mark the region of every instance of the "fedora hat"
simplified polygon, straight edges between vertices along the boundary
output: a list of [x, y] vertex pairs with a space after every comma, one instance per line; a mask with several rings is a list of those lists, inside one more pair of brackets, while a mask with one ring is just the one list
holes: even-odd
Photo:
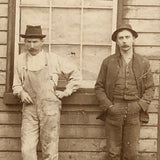
[[136, 39], [138, 36], [137, 32], [134, 30], [132, 28], [130, 24], [123, 24], [119, 26], [116, 31], [113, 32], [112, 36], [112, 40], [115, 41], [116, 41], [117, 35], [120, 31], [125, 30], [127, 30], [131, 32]]
[[45, 35], [43, 35], [42, 32], [41, 26], [37, 26], [27, 25], [26, 28], [25, 34], [21, 34], [19, 35], [23, 38], [43, 38], [47, 36]]

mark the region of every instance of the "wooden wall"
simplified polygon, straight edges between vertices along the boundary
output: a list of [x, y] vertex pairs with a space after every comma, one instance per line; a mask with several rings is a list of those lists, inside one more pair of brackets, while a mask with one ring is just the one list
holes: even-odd
[[[60, 160], [78, 160], [82, 159], [91, 160], [98, 160], [100, 159], [105, 160], [105, 137], [104, 124], [100, 120], [96, 120], [96, 116], [100, 113], [100, 111], [96, 104], [96, 101], [92, 100], [95, 98], [93, 94], [89, 92], [86, 96], [84, 93], [77, 93], [70, 98], [63, 102], [67, 104], [63, 106], [61, 119], [60, 142], [59, 146], [60, 154]], [[4, 106], [1, 102], [0, 109], [0, 145], [0, 160], [15, 160], [20, 160], [20, 135], [21, 113], [21, 106]], [[140, 138], [141, 136], [140, 143], [140, 154], [144, 160], [156, 160], [156, 154], [157, 148], [156, 146], [157, 142], [156, 137], [157, 139], [157, 128], [155, 127], [157, 124], [157, 104], [154, 100], [150, 109], [150, 120], [149, 124], [142, 126], [141, 133]], [[77, 99], [81, 99], [84, 103], [80, 104], [76, 104], [79, 100]]]
[[[6, 65], [7, 49], [7, 39], [8, 23], [8, 0], [0, 0], [0, 113], [4, 113], [2, 112], [4, 111], [6, 106], [3, 105], [3, 95], [5, 90], [6, 74]], [[2, 123], [0, 120], [0, 134], [3, 130]], [[1, 160], [3, 159], [5, 160], [5, 157], [3, 157], [1, 151], [0, 152], [0, 158]], [[4, 144], [0, 143], [0, 147], [1, 146]], [[1, 140], [1, 135], [0, 138]]]
[[[93, 90], [88, 91], [80, 91], [68, 99], [64, 99], [61, 120], [60, 142], [59, 146], [60, 154], [60, 160], [82, 160], [80, 159], [89, 160], [105, 160], [105, 137], [104, 124], [100, 120], [96, 120], [96, 116], [100, 113], [100, 109], [97, 106], [97, 102]], [[160, 42], [160, 0], [123, 0], [123, 21], [131, 23], [134, 29], [138, 30], [139, 37], [136, 41], [135, 45], [137, 52], [148, 57], [151, 63], [151, 67], [154, 74], [154, 79], [156, 86], [156, 92], [152, 103], [149, 110], [150, 114], [150, 120], [147, 125], [143, 125], [141, 130], [139, 148], [141, 160], [157, 160], [157, 152], [158, 124], [159, 90], [158, 88], [159, 84], [160, 62], [159, 64]], [[6, 73], [7, 31], [7, 16], [8, 0], [0, 0], [0, 160], [21, 160], [20, 155], [20, 136], [21, 114], [21, 106], [17, 105], [3, 105], [3, 94], [5, 90]]]
[[7, 32], [8, 16], [8, 0], [0, 0], [0, 97], [2, 97], [5, 89], [6, 71], [5, 73], [6, 69], [6, 63], [7, 47]]

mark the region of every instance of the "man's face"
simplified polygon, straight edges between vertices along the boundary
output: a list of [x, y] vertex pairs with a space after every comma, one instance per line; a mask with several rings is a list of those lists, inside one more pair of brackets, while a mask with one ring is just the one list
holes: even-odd
[[132, 48], [135, 38], [130, 31], [126, 30], [124, 30], [120, 31], [117, 35], [117, 41], [116, 39], [117, 45], [121, 48], [119, 49], [125, 52], [129, 51], [131, 48], [132, 50]]
[[42, 49], [43, 43], [43, 39], [37, 38], [26, 38], [25, 41], [25, 45], [30, 54], [34, 56], [35, 55], [39, 53]]

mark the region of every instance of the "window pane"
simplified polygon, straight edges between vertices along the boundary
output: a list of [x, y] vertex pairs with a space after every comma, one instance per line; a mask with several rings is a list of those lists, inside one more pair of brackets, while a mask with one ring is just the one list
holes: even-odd
[[44, 4], [42, 5], [46, 4], [44, 5], [49, 4], [50, 0], [21, 0], [21, 4], [32, 4], [36, 5], [35, 4], [40, 5]]
[[103, 7], [112, 7], [113, 2], [111, 1], [113, 0], [84, 0], [84, 5], [86, 6], [90, 6]]
[[112, 10], [101, 10], [91, 9], [88, 9], [84, 10], [84, 26], [83, 37], [83, 41], [86, 43], [99, 43], [111, 44], [112, 20]]
[[54, 43], [80, 43], [80, 9], [54, 9], [53, 11], [52, 28], [52, 39]]
[[80, 6], [81, 4], [81, 0], [54, 0], [53, 3], [54, 5], [67, 6]]
[[111, 51], [110, 47], [100, 46], [84, 46], [83, 51], [83, 79], [86, 80], [94, 80], [96, 79], [102, 62], [104, 58], [110, 55]]
[[41, 9], [37, 8], [22, 8], [21, 11], [21, 31], [20, 33], [24, 34], [26, 27], [26, 25], [41, 25], [43, 33], [43, 34], [47, 35], [46, 40], [47, 41], [48, 41], [48, 37], [49, 25], [49, 10], [45, 8]]
[[80, 49], [79, 45], [52, 45], [51, 51], [56, 54], [62, 57], [65, 57], [72, 61], [77, 66], [79, 67], [80, 63]]

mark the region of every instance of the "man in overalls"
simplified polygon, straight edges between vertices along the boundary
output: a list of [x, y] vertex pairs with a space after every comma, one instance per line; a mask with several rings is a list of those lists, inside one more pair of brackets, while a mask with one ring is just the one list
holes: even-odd
[[[70, 95], [78, 89], [80, 84], [81, 75], [77, 67], [58, 56], [52, 53], [47, 53], [42, 49], [43, 43], [43, 38], [46, 36], [42, 34], [41, 26], [34, 26], [28, 25], [25, 34], [21, 34], [20, 36], [25, 39], [26, 52], [22, 53], [18, 55], [15, 67], [14, 76], [13, 89], [13, 93], [19, 97], [23, 103], [22, 116], [21, 141], [21, 148], [22, 156], [23, 160], [37, 160], [37, 155], [36, 151], [39, 138], [41, 143], [42, 154], [43, 160], [58, 160], [58, 150], [59, 132], [60, 120], [61, 100], [62, 98]], [[60, 91], [56, 90], [59, 74], [63, 74], [68, 76], [68, 83], [64, 91]]]
[[112, 40], [115, 41], [118, 46], [118, 52], [106, 58], [103, 62], [95, 85], [95, 89], [96, 95], [99, 101], [100, 107], [102, 108], [103, 112], [98, 118], [105, 121], [106, 131], [107, 145], [106, 143], [107, 151], [107, 156], [106, 160], [138, 160], [138, 143], [140, 132], [140, 123], [142, 122], [147, 123], [149, 119], [148, 112], [148, 108], [154, 94], [154, 85], [152, 73], [150, 67], [149, 61], [141, 55], [135, 53], [133, 47], [135, 39], [139, 36], [136, 31], [128, 24], [122, 24], [112, 35]]

